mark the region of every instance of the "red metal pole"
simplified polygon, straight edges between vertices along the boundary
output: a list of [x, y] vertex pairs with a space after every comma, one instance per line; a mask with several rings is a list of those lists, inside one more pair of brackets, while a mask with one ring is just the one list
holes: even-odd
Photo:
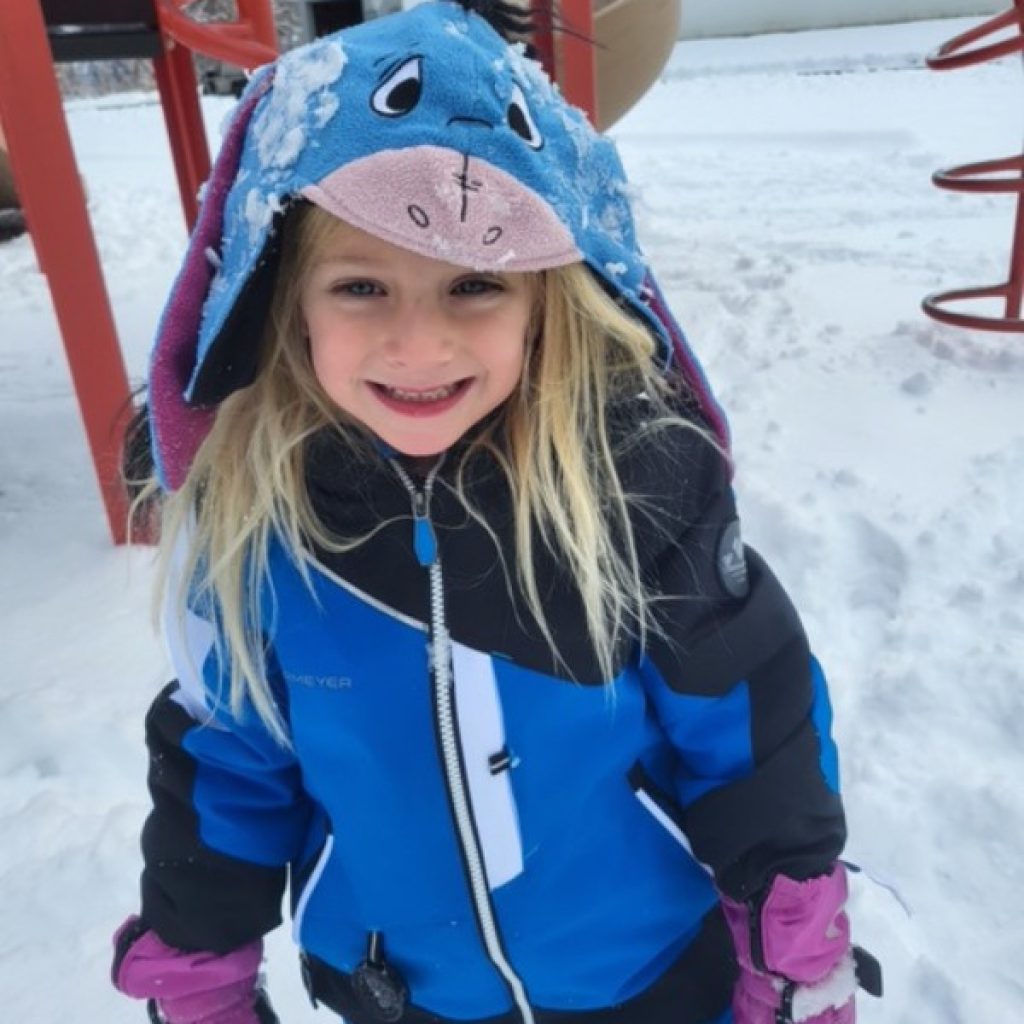
[[117, 543], [125, 542], [127, 509], [118, 474], [120, 440], [130, 412], [130, 392], [66, 122], [41, 9], [36, 2], [0, 2], [0, 120], [4, 122], [10, 161], [38, 260], [48, 280], [113, 539]]
[[1015, 225], [1012, 242], [1011, 260], [1007, 285], [1005, 317], [1013, 320], [1021, 324], [1022, 305], [1024, 305], [1024, 166], [1021, 168], [1021, 191], [1018, 195]]
[[198, 194], [200, 187], [210, 173], [211, 163], [203, 122], [191, 52], [188, 48], [165, 37], [163, 53], [154, 59], [154, 71], [168, 133], [186, 225], [190, 233], [198, 218], [199, 207]]
[[[239, 19], [248, 22], [252, 28], [252, 36], [256, 42], [261, 43], [269, 49], [276, 52], [279, 47], [275, 24], [273, 8], [270, 0], [236, 0]], [[248, 62], [245, 67], [252, 68]]]
[[249, 69], [277, 57], [277, 43], [272, 10], [269, 0], [237, 0], [238, 21], [198, 23], [177, 9], [187, 5], [181, 0], [159, 0], [157, 10], [164, 47], [163, 53], [154, 59], [154, 70], [168, 132], [186, 224], [191, 232], [198, 218], [198, 190], [210, 173], [211, 163], [203, 122], [192, 56], [197, 51]]
[[554, 0], [538, 0], [530, 7], [535, 13], [536, 28], [533, 33], [531, 41], [535, 49], [537, 58], [553, 82], [557, 79], [557, 71], [554, 45], [553, 22], [555, 15]]
[[594, 42], [593, 0], [561, 0], [562, 22], [568, 30], [555, 33], [560, 45], [561, 57], [561, 89], [568, 101], [586, 112], [592, 123], [597, 124], [598, 120]]

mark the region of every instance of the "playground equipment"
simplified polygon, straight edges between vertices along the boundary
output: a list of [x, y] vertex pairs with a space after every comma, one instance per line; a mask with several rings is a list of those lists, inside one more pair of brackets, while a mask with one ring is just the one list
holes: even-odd
[[0, 3], [0, 118], [6, 134], [11, 166], [40, 267], [47, 277], [112, 534], [116, 543], [125, 541], [126, 509], [118, 474], [120, 438], [131, 411], [130, 392], [80, 180], [70, 142], [53, 61], [140, 57], [152, 58], [186, 219], [191, 227], [198, 213], [196, 194], [211, 167], [192, 65], [192, 51], [251, 68], [276, 56], [276, 42], [269, 0], [237, 0], [239, 17], [233, 22], [198, 24], [181, 12], [187, 0], [45, 0], [41, 2]]
[[[41, 270], [47, 277], [111, 532], [116, 544], [126, 540], [126, 508], [118, 470], [120, 440], [132, 411], [130, 391], [55, 76], [54, 61], [144, 57], [152, 60], [187, 225], [192, 228], [198, 216], [197, 194], [210, 169], [192, 55], [196, 53], [248, 70], [275, 58], [277, 46], [270, 0], [236, 0], [236, 20], [199, 24], [185, 13], [195, 0], [0, 0], [0, 122], [4, 127], [11, 167]], [[600, 128], [608, 127], [643, 94], [659, 74], [678, 35], [680, 0], [559, 0], [533, 0], [542, 28], [533, 39], [543, 62], [569, 100], [586, 111]]]
[[[1008, 193], [1017, 195], [1016, 216], [1007, 281], [996, 285], [951, 290], [927, 296], [921, 304], [925, 312], [938, 321], [955, 326], [1024, 333], [1022, 306], [1024, 299], [1024, 154], [968, 164], [936, 172], [932, 179], [936, 185], [949, 190], [972, 193]], [[928, 66], [936, 70], [956, 69], [1024, 51], [1024, 0], [1014, 0], [1013, 7], [949, 41], [927, 60]], [[981, 300], [1002, 300], [1003, 315], [969, 313], [950, 308], [954, 304], [975, 302]], [[995, 40], [978, 45], [993, 36]]]

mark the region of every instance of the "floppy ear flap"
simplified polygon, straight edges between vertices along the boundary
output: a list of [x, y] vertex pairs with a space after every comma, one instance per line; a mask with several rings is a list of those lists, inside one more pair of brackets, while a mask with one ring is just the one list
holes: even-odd
[[664, 338], [671, 343], [669, 361], [676, 365], [696, 398], [701, 411], [712, 431], [716, 440], [727, 453], [731, 451], [731, 434], [727, 419], [711, 388], [702, 366], [687, 341], [683, 331], [674, 317], [653, 275], [648, 273], [645, 279], [643, 288], [645, 303], [660, 327]]
[[273, 81], [273, 70], [268, 70], [246, 90], [233, 116], [205, 187], [202, 205], [182, 267], [173, 286], [159, 326], [149, 368], [148, 401], [154, 462], [159, 481], [166, 490], [177, 490], [183, 483], [198, 449], [212, 426], [216, 408], [188, 404], [184, 394], [194, 370], [203, 309], [216, 271], [214, 254], [220, 254], [226, 200], [237, 175], [243, 147], [253, 112]]

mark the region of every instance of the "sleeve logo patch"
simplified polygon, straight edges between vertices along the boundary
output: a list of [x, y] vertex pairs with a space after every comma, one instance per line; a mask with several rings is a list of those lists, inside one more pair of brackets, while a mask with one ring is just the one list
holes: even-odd
[[749, 592], [749, 581], [743, 543], [741, 535], [739, 520], [734, 520], [724, 528], [719, 538], [716, 559], [717, 571], [720, 583], [726, 592], [734, 598], [744, 598]]

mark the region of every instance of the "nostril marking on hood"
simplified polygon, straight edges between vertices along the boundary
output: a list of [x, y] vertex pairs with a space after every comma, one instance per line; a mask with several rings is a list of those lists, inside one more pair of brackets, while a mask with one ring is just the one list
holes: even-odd
[[488, 121], [478, 118], [467, 116], [453, 116], [447, 121], [447, 126], [458, 123], [475, 124], [489, 129], [493, 129], [494, 125]]
[[418, 227], [425, 229], [430, 225], [430, 219], [427, 213], [419, 206], [415, 204], [411, 204], [406, 208], [410, 218]]
[[482, 244], [486, 246], [490, 246], [496, 243], [503, 234], [503, 229], [499, 226], [491, 226], [485, 233], [482, 239]]

